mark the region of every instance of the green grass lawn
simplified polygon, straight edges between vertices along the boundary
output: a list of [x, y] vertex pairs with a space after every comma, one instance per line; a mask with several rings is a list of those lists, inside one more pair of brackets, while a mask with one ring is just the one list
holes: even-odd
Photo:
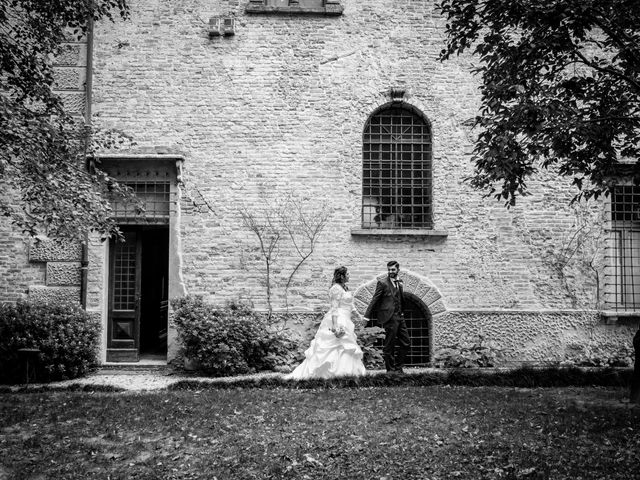
[[640, 476], [640, 409], [620, 403], [627, 390], [616, 387], [553, 388], [471, 387], [423, 386], [300, 389], [280, 388], [213, 389], [146, 393], [69, 392], [9, 393], [0, 394], [0, 479], [132, 478], [237, 479], [515, 479], [631, 479]]

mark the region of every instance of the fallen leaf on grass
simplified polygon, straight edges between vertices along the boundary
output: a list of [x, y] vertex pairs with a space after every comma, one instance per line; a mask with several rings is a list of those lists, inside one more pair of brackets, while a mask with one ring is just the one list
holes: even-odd
[[322, 466], [324, 465], [319, 461], [314, 458], [309, 454], [305, 454], [305, 460], [310, 463], [315, 465]]
[[530, 467], [532, 468], [527, 468], [519, 471], [516, 475], [517, 478], [521, 478], [528, 475], [532, 474], [537, 469], [534, 467]]

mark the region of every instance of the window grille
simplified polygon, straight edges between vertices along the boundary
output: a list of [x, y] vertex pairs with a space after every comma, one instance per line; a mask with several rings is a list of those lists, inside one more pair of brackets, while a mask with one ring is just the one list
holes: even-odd
[[297, 6], [309, 8], [317, 8], [324, 7], [325, 5], [325, 0], [289, 0], [287, 3], [291, 6]]
[[411, 341], [411, 346], [405, 362], [407, 366], [424, 366], [430, 364], [430, 353], [431, 337], [429, 327], [429, 321], [430, 315], [421, 305], [418, 301], [412, 299], [409, 294], [404, 294], [403, 308], [405, 320]]
[[421, 116], [407, 109], [400, 107], [391, 107], [378, 112], [370, 118], [365, 128], [363, 142], [363, 179], [362, 224], [363, 228], [376, 229], [417, 229], [432, 228], [432, 159], [431, 155], [432, 145], [430, 128]]
[[116, 242], [114, 248], [116, 249], [114, 270], [113, 273], [114, 277], [113, 298], [113, 310], [133, 310], [135, 306], [136, 265], [136, 244], [134, 239], [133, 243], [129, 242]]
[[[431, 314], [421, 306], [421, 302], [416, 299], [410, 294], [405, 293], [403, 301], [403, 311], [405, 320], [411, 343], [409, 351], [405, 360], [405, 366], [425, 366], [430, 364], [431, 360], [430, 356], [431, 336], [429, 329]], [[383, 340], [379, 338], [374, 345], [382, 354]], [[380, 326], [377, 320], [372, 319], [367, 325], [367, 327]]]
[[171, 193], [171, 185], [169, 181], [161, 180], [155, 180], [151, 181], [123, 181], [122, 183], [132, 188], [142, 207], [142, 212], [139, 207], [135, 202], [125, 202], [118, 200], [112, 202], [113, 213], [120, 223], [125, 224], [138, 223], [167, 224], [171, 215], [175, 213], [176, 206], [175, 193]]
[[611, 228], [608, 233], [605, 251], [606, 262], [604, 280], [604, 299], [608, 307], [620, 311], [629, 311], [640, 310], [640, 187], [630, 185], [628, 186], [616, 186], [611, 193]]

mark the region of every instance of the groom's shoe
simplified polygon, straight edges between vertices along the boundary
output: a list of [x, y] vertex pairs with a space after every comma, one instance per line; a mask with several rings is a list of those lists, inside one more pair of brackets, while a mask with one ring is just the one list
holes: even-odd
[[404, 353], [400, 353], [396, 356], [394, 364], [394, 369], [396, 373], [403, 374], [405, 373], [403, 369], [405, 360], [405, 355]]
[[385, 356], [384, 360], [386, 371], [389, 373], [391, 373], [395, 371], [395, 366], [392, 358], [386, 357]]

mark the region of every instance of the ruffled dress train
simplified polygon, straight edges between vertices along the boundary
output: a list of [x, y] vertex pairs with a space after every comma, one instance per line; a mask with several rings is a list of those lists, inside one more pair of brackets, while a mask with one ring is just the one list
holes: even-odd
[[[351, 319], [351, 313], [354, 309], [352, 293], [343, 289], [340, 285], [333, 285], [329, 292], [331, 308], [324, 317], [309, 347], [305, 352], [305, 360], [284, 378], [295, 379], [302, 379], [319, 378], [324, 379], [343, 376], [361, 376], [366, 374], [366, 370], [362, 361], [363, 353], [357, 342], [356, 336], [354, 331], [355, 327]], [[345, 329], [345, 334], [339, 338], [331, 331], [333, 315], [337, 315], [337, 325]]]

